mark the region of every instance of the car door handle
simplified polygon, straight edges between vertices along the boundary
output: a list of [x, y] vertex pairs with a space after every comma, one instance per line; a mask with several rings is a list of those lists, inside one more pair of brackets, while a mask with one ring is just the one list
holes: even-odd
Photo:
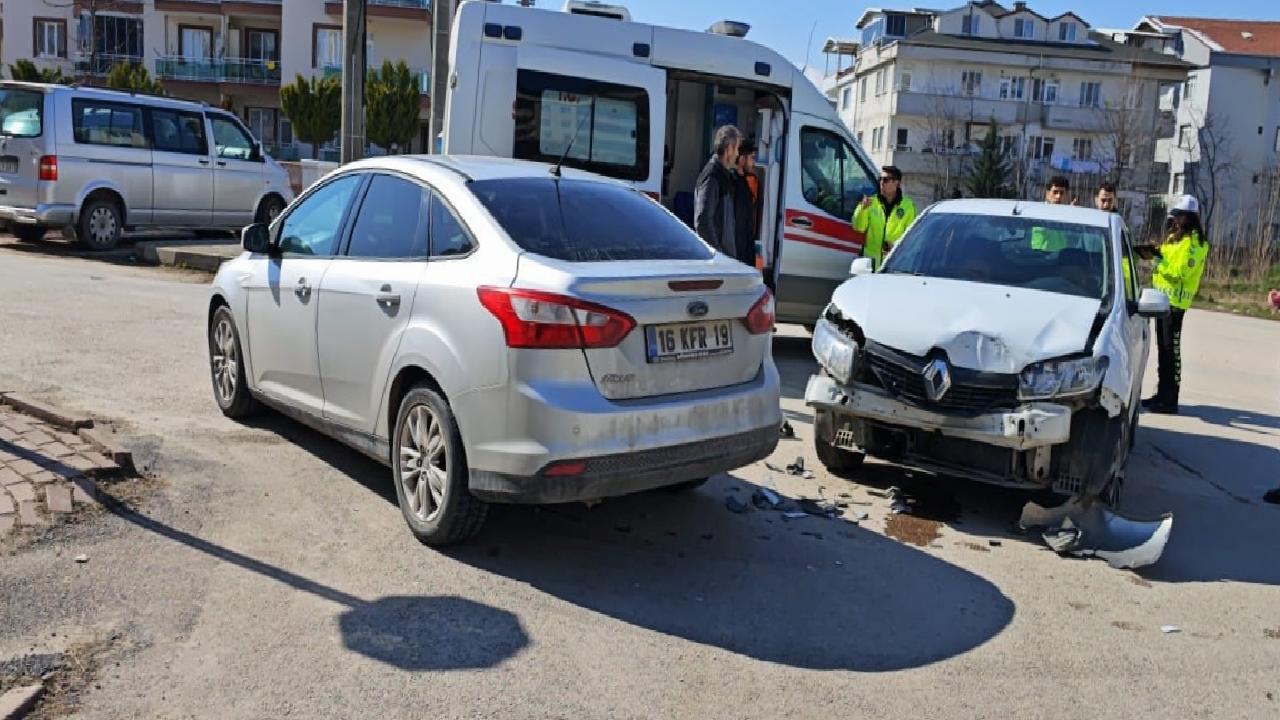
[[220, 167], [224, 167], [227, 165], [226, 161], [220, 160], [215, 164]]
[[380, 293], [375, 298], [377, 304], [385, 309], [388, 309], [400, 306], [401, 298], [400, 294], [392, 292], [392, 288], [390, 284], [383, 284], [380, 289]]
[[813, 224], [812, 220], [806, 217], [800, 216], [801, 217], [796, 217], [791, 220], [791, 224], [799, 227], [808, 228], [812, 228]]
[[300, 278], [294, 291], [296, 296], [301, 300], [305, 302], [309, 297], [311, 293], [311, 287], [307, 282], [305, 278]]
[[203, 158], [198, 160], [199, 163], [203, 165], [208, 165], [210, 161], [207, 158]]

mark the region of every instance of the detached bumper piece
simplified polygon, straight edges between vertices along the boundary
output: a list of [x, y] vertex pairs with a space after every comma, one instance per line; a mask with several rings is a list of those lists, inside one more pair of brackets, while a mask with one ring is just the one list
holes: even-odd
[[1035, 503], [1028, 503], [1023, 510], [1019, 525], [1022, 529], [1044, 528], [1042, 537], [1048, 546], [1060, 554], [1081, 557], [1097, 557], [1107, 561], [1111, 567], [1120, 569], [1145, 567], [1156, 563], [1162, 555], [1172, 530], [1173, 516], [1167, 513], [1156, 520], [1137, 520], [1120, 515], [1098, 501], [1077, 499], [1056, 508], [1046, 508]]

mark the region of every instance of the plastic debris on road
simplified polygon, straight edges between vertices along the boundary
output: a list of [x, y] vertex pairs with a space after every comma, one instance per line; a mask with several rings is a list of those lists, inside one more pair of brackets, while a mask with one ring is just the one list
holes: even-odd
[[1173, 625], [1161, 625], [1161, 632], [1165, 634], [1169, 634], [1180, 633], [1181, 629], [1177, 626]]
[[749, 511], [752, 507], [747, 503], [733, 496], [727, 496], [725, 499], [725, 503], [726, 509], [735, 514], [741, 514]]
[[1106, 561], [1112, 568], [1129, 569], [1152, 565], [1160, 559], [1170, 536], [1173, 522], [1172, 514], [1167, 513], [1157, 520], [1137, 520], [1120, 515], [1095, 499], [1084, 501], [1076, 499], [1056, 508], [1046, 508], [1031, 501], [1024, 506], [1019, 523], [1021, 529], [1044, 528], [1042, 536], [1047, 545], [1060, 554], [1081, 557], [1097, 557]]

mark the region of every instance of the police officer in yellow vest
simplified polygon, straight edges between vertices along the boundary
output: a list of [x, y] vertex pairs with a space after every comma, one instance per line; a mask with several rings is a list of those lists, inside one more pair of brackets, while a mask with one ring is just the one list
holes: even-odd
[[884, 256], [901, 237], [916, 217], [916, 209], [911, 199], [902, 192], [902, 172], [895, 166], [884, 166], [882, 170], [879, 185], [879, 191], [875, 197], [867, 196], [855, 210], [852, 219], [853, 230], [866, 234], [862, 256], [872, 258], [878, 268]]
[[1172, 228], [1164, 242], [1154, 250], [1156, 262], [1153, 272], [1153, 287], [1166, 293], [1170, 300], [1171, 312], [1169, 317], [1157, 325], [1158, 354], [1158, 387], [1156, 395], [1144, 401], [1142, 406], [1148, 411], [1166, 414], [1176, 414], [1178, 409], [1181, 369], [1180, 351], [1183, 320], [1198, 290], [1209, 250], [1208, 238], [1201, 224], [1197, 198], [1184, 194], [1171, 208]]

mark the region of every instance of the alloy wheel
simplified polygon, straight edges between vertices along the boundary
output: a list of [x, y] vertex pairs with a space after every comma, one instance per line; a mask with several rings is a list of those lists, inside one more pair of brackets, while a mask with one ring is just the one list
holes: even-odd
[[439, 513], [443, 505], [447, 486], [448, 472], [448, 453], [444, 436], [444, 428], [433, 411], [427, 405], [417, 405], [410, 410], [401, 429], [399, 459], [400, 480], [404, 496], [408, 501], [412, 513], [421, 521], [430, 521]]
[[221, 317], [214, 326], [211, 339], [211, 362], [215, 385], [221, 402], [224, 406], [233, 402], [238, 376], [238, 358], [233, 329], [229, 318]]

